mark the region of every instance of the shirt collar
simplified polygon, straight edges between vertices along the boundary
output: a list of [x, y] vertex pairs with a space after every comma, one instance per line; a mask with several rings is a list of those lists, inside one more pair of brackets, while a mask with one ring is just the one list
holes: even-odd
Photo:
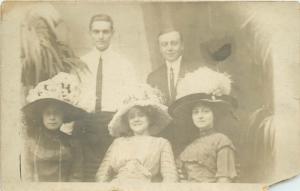
[[98, 58], [102, 57], [100, 58], [105, 58], [111, 51], [110, 45], [105, 51], [99, 51], [95, 46], [93, 49], [94, 54], [95, 52], [96, 57], [100, 57]]
[[174, 70], [176, 67], [176, 69], [180, 67], [181, 59], [182, 61], [182, 57], [181, 55], [178, 59], [172, 62], [166, 61], [167, 68], [170, 69], [171, 66]]

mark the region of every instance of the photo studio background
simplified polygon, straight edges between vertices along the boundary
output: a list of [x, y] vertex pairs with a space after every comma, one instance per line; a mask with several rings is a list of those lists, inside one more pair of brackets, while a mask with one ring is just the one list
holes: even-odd
[[[238, 100], [239, 107], [235, 113], [236, 120], [223, 122], [227, 125], [224, 131], [233, 141], [237, 148], [237, 152], [240, 175], [239, 181], [248, 183], [276, 181], [299, 172], [299, 113], [299, 78], [299, 30], [297, 6], [294, 2], [234, 2], [230, 3], [220, 2], [175, 2], [171, 3], [129, 2], [104, 2], [100, 3], [66, 2], [55, 2], [51, 4], [60, 14], [67, 27], [62, 33], [61, 39], [69, 42], [77, 55], [81, 56], [88, 52], [92, 47], [88, 32], [88, 24], [91, 16], [98, 13], [107, 13], [114, 19], [115, 32], [112, 45], [133, 62], [141, 82], [145, 81], [147, 74], [159, 66], [161, 59], [158, 46], [157, 36], [161, 28], [172, 26], [179, 29], [183, 35], [185, 49], [184, 56], [192, 58], [199, 67], [205, 65], [221, 72], [225, 72], [231, 75], [233, 80], [233, 94]], [[44, 3], [12, 2], [5, 2], [2, 8], [2, 22], [3, 28], [1, 38], [2, 45], [1, 54], [1, 179], [5, 182], [20, 181], [22, 144], [20, 125], [20, 109], [24, 103], [24, 97], [20, 80], [21, 73], [20, 54], [20, 24], [27, 10], [34, 5]]]

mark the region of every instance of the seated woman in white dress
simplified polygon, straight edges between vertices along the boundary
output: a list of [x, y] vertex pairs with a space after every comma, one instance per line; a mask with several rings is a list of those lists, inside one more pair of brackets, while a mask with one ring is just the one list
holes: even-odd
[[121, 106], [113, 118], [109, 125], [110, 134], [116, 138], [108, 150], [97, 173], [96, 177], [97, 181], [102, 182], [156, 182], [160, 181], [167, 182], [177, 182], [178, 178], [177, 177], [176, 167], [172, 150], [170, 143], [166, 139], [152, 136], [157, 134], [169, 123], [171, 119], [167, 112], [167, 107], [162, 104], [163, 100], [160, 92], [156, 89], [154, 89], [147, 85], [140, 85], [132, 89], [128, 89], [129, 94], [125, 96]]

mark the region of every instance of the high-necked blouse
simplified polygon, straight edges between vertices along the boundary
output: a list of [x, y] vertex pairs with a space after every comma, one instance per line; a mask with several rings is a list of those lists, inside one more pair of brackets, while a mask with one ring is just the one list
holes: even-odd
[[180, 155], [179, 158], [181, 162], [180, 166], [187, 177], [187, 181], [192, 182], [216, 182], [219, 177], [225, 177], [233, 180], [237, 175], [235, 167], [235, 149], [231, 141], [228, 137], [223, 134], [215, 132], [212, 128], [211, 130], [206, 130], [200, 133], [200, 137], [195, 140], [189, 145], [188, 145]]
[[102, 182], [106, 182], [110, 181], [117, 182], [131, 182], [129, 181], [137, 182], [153, 182], [160, 176], [163, 182], [176, 182], [178, 178], [177, 177], [177, 172], [172, 150], [170, 143], [166, 139], [162, 138], [155, 137], [149, 136], [133, 136], [129, 137], [121, 137], [114, 140], [114, 141], [108, 150], [104, 159], [97, 173], [97, 181]]

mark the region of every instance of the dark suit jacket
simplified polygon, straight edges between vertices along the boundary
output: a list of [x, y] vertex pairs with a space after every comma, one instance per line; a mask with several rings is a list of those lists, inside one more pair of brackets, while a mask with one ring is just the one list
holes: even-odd
[[[170, 106], [169, 105], [175, 100], [171, 100], [169, 93], [168, 81], [167, 68], [166, 63], [163, 63], [161, 66], [154, 71], [149, 74], [147, 79], [147, 83], [153, 87], [157, 88], [162, 91], [162, 92], [166, 97], [167, 100], [166, 105]], [[179, 75], [177, 82], [184, 77], [186, 73], [191, 72], [196, 69], [195, 63], [194, 65], [193, 62], [189, 61], [185, 58], [183, 57], [181, 61]], [[179, 83], [175, 84], [177, 85]]]
[[75, 122], [75, 125], [73, 133], [74, 136], [79, 138], [81, 143], [83, 160], [83, 182], [94, 182], [96, 173], [105, 154], [113, 139], [110, 135], [107, 126], [109, 122], [112, 118], [115, 112], [100, 112], [98, 113], [90, 113], [83, 118]]
[[[185, 124], [179, 121], [174, 119], [161, 133], [156, 136], [161, 137], [163, 137], [169, 140], [172, 146], [175, 156], [177, 156], [182, 150], [182, 146], [186, 145], [183, 142], [185, 139], [181, 136], [185, 134]], [[167, 68], [166, 63], [163, 63], [159, 68], [152, 72], [148, 75], [147, 82], [148, 84], [161, 90], [163, 94], [165, 94], [167, 101], [166, 106], [170, 106], [174, 100], [170, 99], [168, 83]], [[194, 71], [197, 67], [197, 65], [193, 62], [189, 61], [185, 58], [183, 57], [181, 61], [179, 75], [177, 82], [182, 78], [188, 73]]]

